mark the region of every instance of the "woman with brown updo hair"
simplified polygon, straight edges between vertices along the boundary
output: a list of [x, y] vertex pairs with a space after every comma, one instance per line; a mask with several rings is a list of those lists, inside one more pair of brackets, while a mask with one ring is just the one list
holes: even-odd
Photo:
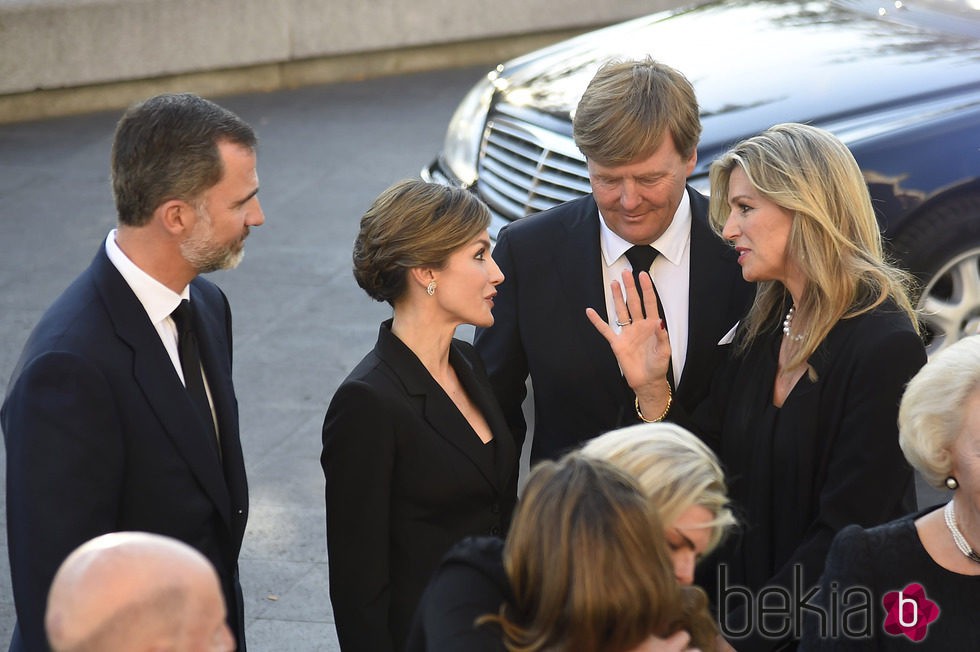
[[341, 648], [346, 651], [386, 652], [403, 649], [411, 619], [428, 578], [449, 547], [468, 535], [505, 535], [516, 496], [518, 452], [489, 384], [481, 361], [470, 344], [453, 338], [458, 325], [492, 326], [493, 296], [504, 277], [490, 255], [489, 211], [479, 199], [465, 191], [419, 181], [403, 181], [382, 192], [362, 218], [354, 247], [354, 275], [359, 285], [373, 298], [393, 306], [393, 318], [382, 323], [376, 345], [343, 382], [333, 396], [324, 421], [322, 464], [326, 481], [327, 539], [331, 600]]

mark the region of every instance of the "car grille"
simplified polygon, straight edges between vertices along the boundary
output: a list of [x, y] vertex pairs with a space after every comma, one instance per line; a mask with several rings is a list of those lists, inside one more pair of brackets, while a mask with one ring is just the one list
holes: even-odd
[[509, 220], [513, 220], [541, 211], [591, 192], [585, 161], [572, 139], [521, 119], [498, 113], [488, 121], [480, 154], [478, 188], [481, 196], [494, 212]]

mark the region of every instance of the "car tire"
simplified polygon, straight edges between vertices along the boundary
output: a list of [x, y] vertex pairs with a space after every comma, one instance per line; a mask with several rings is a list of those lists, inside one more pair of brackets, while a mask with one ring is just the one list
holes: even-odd
[[892, 244], [904, 267], [915, 275], [921, 285], [916, 302], [929, 355], [967, 336], [980, 333], [980, 194], [973, 193], [950, 198], [924, 212], [912, 225], [901, 233]]

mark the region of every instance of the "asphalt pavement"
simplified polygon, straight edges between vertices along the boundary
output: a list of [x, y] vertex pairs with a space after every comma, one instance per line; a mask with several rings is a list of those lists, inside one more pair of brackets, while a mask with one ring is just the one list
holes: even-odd
[[[210, 275], [229, 296], [234, 316], [234, 372], [241, 419], [241, 432], [250, 486], [251, 512], [240, 564], [246, 600], [247, 640], [252, 651], [339, 651], [329, 600], [325, 542], [324, 483], [319, 463], [321, 422], [333, 391], [359, 359], [373, 346], [379, 322], [391, 314], [386, 305], [375, 303], [358, 288], [351, 274], [351, 249], [360, 216], [379, 192], [397, 180], [413, 177], [437, 153], [454, 106], [488, 66], [215, 99], [253, 125], [259, 136], [260, 197], [267, 223], [251, 232], [240, 268]], [[28, 333], [51, 302], [89, 262], [116, 221], [107, 174], [112, 135], [121, 110], [69, 118], [0, 126], [0, 345], [0, 391], [2, 395]], [[5, 515], [0, 504], [4, 524], [0, 554], [0, 649], [5, 649], [15, 619], [6, 550]]]

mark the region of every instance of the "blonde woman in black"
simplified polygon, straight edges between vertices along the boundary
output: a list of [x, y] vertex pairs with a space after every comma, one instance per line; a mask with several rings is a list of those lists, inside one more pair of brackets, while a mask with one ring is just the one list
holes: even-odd
[[[862, 172], [844, 144], [829, 132], [803, 124], [781, 124], [736, 145], [712, 164], [710, 219], [717, 232], [735, 248], [745, 280], [759, 284], [755, 301], [734, 335], [734, 351], [726, 366], [717, 369], [709, 398], [691, 413], [672, 400], [667, 374], [671, 346], [653, 310], [657, 300], [648, 276], [640, 278], [647, 319], [640, 311], [640, 297], [632, 277], [623, 277], [629, 299], [624, 302], [617, 282], [612, 291], [619, 321], [629, 324], [617, 334], [590, 308], [591, 322], [607, 338], [636, 397], [637, 417], [647, 421], [668, 420], [689, 428], [716, 451], [728, 478], [730, 494], [742, 527], [702, 568], [698, 580], [719, 603], [726, 587], [743, 586], [755, 595], [768, 588], [793, 600], [818, 582], [831, 541], [837, 532], [853, 522], [869, 528], [915, 509], [913, 474], [898, 445], [897, 409], [905, 384], [927, 360], [908, 292], [909, 276], [886, 262], [881, 237]], [[800, 628], [784, 621], [759, 619], [744, 599], [739, 606], [719, 613], [721, 629], [739, 652], [779, 649], [799, 636]]]

